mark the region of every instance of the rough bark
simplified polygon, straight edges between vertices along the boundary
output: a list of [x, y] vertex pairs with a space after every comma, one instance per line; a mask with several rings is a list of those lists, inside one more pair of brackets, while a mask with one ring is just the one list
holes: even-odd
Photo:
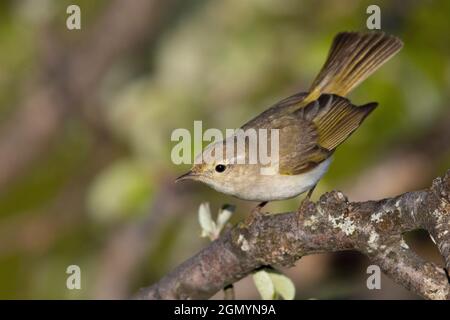
[[[240, 223], [194, 256], [183, 263], [158, 282], [149, 287], [141, 289], [135, 298], [140, 299], [207, 299], [220, 290], [244, 277], [260, 266], [269, 265], [290, 266], [303, 256], [311, 254], [347, 250], [355, 250], [367, 255], [373, 264], [377, 264], [388, 276], [401, 285], [427, 299], [450, 299], [450, 287], [447, 272], [450, 266], [450, 169], [446, 175], [435, 179], [430, 189], [405, 193], [399, 196], [378, 201], [350, 202], [341, 192], [335, 191], [322, 195], [317, 203], [305, 202], [298, 212], [254, 216], [251, 221]], [[403, 240], [402, 234], [417, 229], [426, 229], [435, 241], [444, 261], [442, 267], [423, 260]]]

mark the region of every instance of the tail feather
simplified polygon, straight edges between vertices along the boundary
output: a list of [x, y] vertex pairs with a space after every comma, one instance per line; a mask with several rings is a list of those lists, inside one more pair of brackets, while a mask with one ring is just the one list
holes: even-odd
[[355, 87], [369, 76], [401, 49], [403, 45], [402, 41], [395, 36], [387, 35], [381, 32], [360, 33], [356, 32], [344, 32], [339, 34], [335, 37], [327, 59], [319, 74], [314, 81], [304, 102], [316, 100], [322, 93], [334, 94], [342, 96], [345, 96]]

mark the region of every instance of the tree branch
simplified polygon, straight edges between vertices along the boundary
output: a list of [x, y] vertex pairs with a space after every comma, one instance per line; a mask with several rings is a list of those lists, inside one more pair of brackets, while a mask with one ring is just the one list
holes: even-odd
[[142, 289], [134, 298], [141, 299], [202, 299], [210, 297], [218, 291], [244, 277], [262, 265], [272, 265], [291, 266], [302, 256], [316, 253], [355, 250], [367, 255], [373, 264], [377, 264], [391, 278], [408, 289], [427, 299], [450, 299], [450, 285], [444, 269], [422, 259], [413, 252], [403, 240], [402, 234], [415, 229], [426, 229], [434, 239], [443, 257], [447, 271], [450, 266], [450, 169], [444, 177], [435, 179], [431, 187], [423, 191], [409, 192], [396, 197], [382, 200], [351, 203], [341, 192], [335, 191], [322, 195], [317, 203], [305, 202], [299, 212], [295, 212], [258, 216], [249, 223], [240, 223], [194, 256], [186, 261], [154, 285]]

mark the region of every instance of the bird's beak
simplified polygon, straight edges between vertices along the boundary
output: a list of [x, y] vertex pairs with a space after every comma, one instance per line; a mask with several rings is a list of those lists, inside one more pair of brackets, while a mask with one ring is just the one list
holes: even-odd
[[195, 175], [196, 176], [192, 171], [188, 171], [188, 172], [182, 175], [175, 179], [175, 182], [179, 182], [185, 180], [190, 180], [194, 179]]

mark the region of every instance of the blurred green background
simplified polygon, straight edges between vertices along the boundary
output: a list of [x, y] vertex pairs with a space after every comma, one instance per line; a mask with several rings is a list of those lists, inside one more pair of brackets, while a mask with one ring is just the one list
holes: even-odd
[[[275, 102], [298, 91], [306, 90], [322, 65], [333, 37], [338, 31], [366, 30], [367, 5], [380, 5], [382, 29], [403, 39], [405, 48], [349, 96], [356, 105], [378, 100], [380, 106], [336, 153], [331, 168], [319, 185], [314, 197], [333, 189], [340, 189], [352, 200], [377, 199], [428, 186], [434, 177], [443, 174], [450, 166], [450, 44], [448, 40], [450, 3], [446, 1], [232, 0], [225, 1], [199, 0], [70, 1], [42, 0], [0, 1], [0, 298], [53, 299], [88, 298], [126, 298], [140, 287], [151, 284], [208, 243], [201, 235], [196, 212], [201, 202], [209, 201], [214, 212], [226, 202], [238, 207], [232, 219], [234, 223], [243, 218], [254, 204], [232, 198], [195, 183], [173, 184], [174, 178], [189, 168], [171, 163], [170, 152], [175, 143], [170, 141], [171, 132], [177, 128], [193, 129], [193, 120], [203, 120], [203, 128], [236, 128]], [[381, 290], [369, 291], [366, 286], [368, 260], [360, 254], [350, 252], [303, 257], [292, 269], [284, 270], [296, 284], [298, 299], [317, 298], [410, 299], [416, 297], [384, 276]], [[427, 259], [442, 264], [437, 251], [423, 231], [407, 235], [408, 243]], [[81, 7], [82, 29], [69, 31], [66, 27], [66, 8], [71, 3]], [[82, 290], [66, 289], [66, 268], [72, 264], [80, 265], [82, 275]], [[250, 277], [236, 284], [236, 298], [259, 298]], [[295, 210], [299, 202], [299, 198], [270, 204], [267, 208], [272, 212]]]

